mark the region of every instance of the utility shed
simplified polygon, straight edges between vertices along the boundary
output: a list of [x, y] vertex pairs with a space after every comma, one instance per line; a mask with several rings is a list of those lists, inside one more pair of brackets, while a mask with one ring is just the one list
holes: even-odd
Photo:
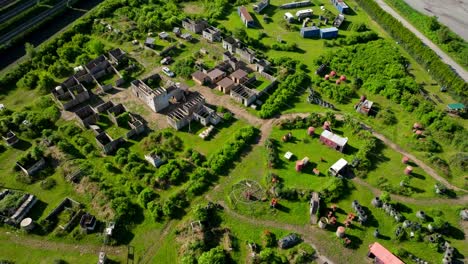
[[315, 26], [310, 26], [312, 27], [305, 27], [301, 28], [300, 35], [304, 38], [319, 38], [320, 36], [320, 30], [319, 28]]
[[338, 29], [335, 27], [332, 27], [328, 28], [320, 29], [320, 35], [322, 39], [326, 39], [335, 38], [338, 36]]
[[453, 112], [451, 113], [456, 112], [454, 113], [462, 112], [466, 109], [464, 104], [460, 103], [451, 103], [453, 104], [448, 104], [447, 107], [447, 111], [449, 112]]
[[348, 163], [345, 159], [341, 158], [339, 160], [332, 165], [329, 169], [330, 174], [334, 175], [332, 176], [336, 176], [340, 175], [341, 171], [342, 173], [346, 167], [347, 167]]
[[404, 264], [404, 262], [402, 261], [394, 255], [388, 250], [379, 243], [375, 242], [369, 246], [369, 248], [368, 257], [374, 259], [374, 263], [381, 264]]
[[325, 144], [330, 147], [335, 149], [341, 152], [343, 152], [348, 140], [348, 138], [344, 138], [331, 132], [327, 130], [325, 130], [321, 133], [320, 138], [320, 140]]

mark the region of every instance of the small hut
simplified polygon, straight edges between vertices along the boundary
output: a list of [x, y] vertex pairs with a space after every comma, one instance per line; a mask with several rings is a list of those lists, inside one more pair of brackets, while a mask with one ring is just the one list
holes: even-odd
[[409, 157], [405, 156], [402, 158], [402, 163], [405, 164], [407, 164], [409, 161]]
[[315, 128], [311, 126], [311, 127], [308, 128], [307, 132], [309, 136], [313, 136], [315, 132]]
[[341, 75], [340, 78], [341, 81], [346, 81], [347, 79], [345, 75]]
[[340, 85], [341, 84], [341, 80], [339, 79], [337, 80], [336, 81], [336, 85]]
[[331, 76], [329, 77], [335, 77], [336, 76], [336, 72], [335, 71], [331, 71], [329, 75]]
[[338, 238], [343, 238], [345, 235], [345, 227], [341, 226], [340, 226], [337, 228], [336, 235]]
[[411, 175], [411, 174], [413, 171], [413, 167], [411, 166], [407, 166], [404, 171], [405, 174], [407, 175]]
[[327, 80], [331, 79], [330, 78], [330, 75], [326, 74], [328, 75], [325, 75], [324, 79]]

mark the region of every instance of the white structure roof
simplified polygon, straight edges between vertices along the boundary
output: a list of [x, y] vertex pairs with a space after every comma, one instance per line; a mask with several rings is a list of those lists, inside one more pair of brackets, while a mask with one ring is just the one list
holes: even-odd
[[331, 132], [327, 130], [324, 130], [321, 134], [321, 136], [326, 138], [336, 143], [337, 145], [342, 146], [346, 145], [348, 140], [348, 138], [346, 137], [344, 138]]
[[296, 16], [300, 16], [304, 14], [309, 14], [313, 13], [313, 10], [311, 9], [307, 9], [303, 10], [300, 10], [296, 12]]
[[289, 151], [285, 153], [284, 157], [289, 160], [293, 155], [293, 153]]
[[333, 164], [330, 168], [330, 170], [335, 171], [333, 172], [337, 173], [345, 167], [346, 167], [348, 163], [345, 159], [341, 158], [338, 161]]
[[284, 15], [284, 17], [288, 19], [293, 18], [295, 17], [291, 14], [292, 13], [286, 12]]

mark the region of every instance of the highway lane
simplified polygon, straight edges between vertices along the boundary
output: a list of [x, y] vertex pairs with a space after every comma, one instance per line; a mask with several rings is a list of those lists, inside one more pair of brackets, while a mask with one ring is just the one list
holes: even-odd
[[31, 7], [37, 3], [37, 0], [24, 0], [26, 1], [22, 1], [19, 5], [14, 8], [10, 10], [5, 13], [0, 14], [0, 23], [2, 23], [26, 10]]
[[382, 9], [391, 15], [403, 24], [407, 28], [415, 34], [421, 41], [435, 52], [441, 59], [445, 63], [452, 67], [465, 82], [468, 82], [468, 72], [460, 65], [456, 62], [448, 55], [443, 51], [435, 44], [423, 34], [419, 31], [409, 22], [398, 13], [394, 10], [382, 0], [375, 0], [375, 2], [379, 4]]
[[48, 19], [46, 18], [53, 15], [60, 9], [67, 5], [67, 0], [63, 0], [57, 4], [53, 7], [41, 13], [20, 25], [14, 29], [13, 29], [7, 33], [1, 36], [0, 37], [0, 44], [5, 44], [11, 40], [15, 37], [23, 32], [37, 23], [42, 21], [43, 20]]

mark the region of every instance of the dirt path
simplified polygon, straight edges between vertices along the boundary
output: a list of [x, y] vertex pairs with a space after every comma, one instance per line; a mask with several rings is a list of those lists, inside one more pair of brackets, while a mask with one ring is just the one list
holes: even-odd
[[21, 246], [43, 250], [49, 250], [67, 252], [78, 252], [81, 254], [95, 254], [97, 259], [97, 256], [100, 251], [104, 251], [106, 254], [114, 256], [124, 256], [127, 252], [126, 246], [113, 247], [111, 246], [88, 245], [84, 244], [71, 244], [58, 242], [39, 239], [29, 236], [18, 235], [18, 234], [11, 232], [4, 232], [1, 236], [5, 238], [9, 243], [13, 243]]
[[138, 262], [143, 264], [146, 263], [150, 263], [152, 259], [155, 255], [158, 250], [162, 247], [164, 240], [169, 233], [172, 229], [175, 222], [173, 221], [169, 221], [159, 233], [157, 241], [153, 241], [152, 245], [145, 251], [141, 257], [137, 256]]
[[[391, 194], [391, 198], [396, 201], [413, 204], [426, 206], [436, 204], [443, 204], [466, 205], [468, 202], [468, 196], [466, 195], [459, 198], [452, 199], [438, 198], [424, 198], [418, 199], [405, 196]], [[360, 178], [356, 177], [351, 180], [367, 188], [376, 196], [380, 196], [381, 190], [371, 185], [367, 182]]]
[[318, 263], [327, 263], [331, 264], [335, 262], [320, 253], [321, 251], [326, 249], [324, 243], [317, 238], [318, 232], [322, 232], [315, 227], [308, 225], [297, 225], [291, 224], [281, 223], [274, 221], [266, 220], [262, 220], [248, 217], [244, 215], [239, 214], [231, 209], [222, 201], [216, 202], [220, 204], [224, 207], [224, 212], [228, 215], [240, 221], [245, 222], [258, 227], [267, 228], [272, 228], [281, 229], [300, 234], [302, 238], [305, 242], [309, 244], [316, 250], [316, 254]]
[[426, 45], [434, 51], [441, 59], [445, 63], [449, 65], [459, 74], [461, 78], [468, 82], [468, 72], [435, 44], [430, 40], [423, 34], [417, 30], [414, 26], [405, 19], [382, 0], [374, 0], [379, 4], [381, 8], [403, 24], [406, 28], [413, 32], [416, 36], [418, 38]]
[[[429, 175], [436, 180], [441, 182], [448, 187], [454, 190], [463, 192], [468, 193], [468, 191], [453, 185], [446, 180], [446, 179], [441, 176], [432, 168], [417, 158], [413, 155], [404, 150], [399, 146], [387, 138], [383, 135], [373, 130], [368, 126], [362, 123], [361, 124], [363, 128], [370, 131], [374, 136], [380, 140], [386, 145], [396, 151], [403, 155], [408, 157], [413, 162], [423, 169]], [[466, 201], [468, 201], [468, 195], [461, 197]]]

